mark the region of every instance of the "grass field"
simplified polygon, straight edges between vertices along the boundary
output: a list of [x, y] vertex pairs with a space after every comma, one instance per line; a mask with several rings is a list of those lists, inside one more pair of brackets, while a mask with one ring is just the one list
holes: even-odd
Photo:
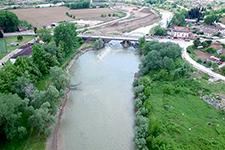
[[[11, 37], [9, 37], [2, 39], [0, 39], [0, 59], [4, 57], [5, 55], [14, 50], [18, 48], [22, 45], [30, 41], [35, 37], [33, 36], [23, 36], [23, 40], [21, 41], [17, 41], [17, 37], [15, 36]], [[20, 45], [16, 46], [12, 46], [9, 44], [13, 42], [16, 42]]]
[[18, 141], [13, 141], [9, 143], [4, 144], [4, 147], [0, 147], [1, 150], [43, 150], [45, 149], [45, 145], [46, 139], [45, 137], [35, 136], [31, 136], [31, 137]]
[[76, 18], [77, 19], [92, 20], [96, 20], [107, 21], [113, 19], [111, 16], [111, 18], [105, 17], [105, 18], [100, 16], [103, 14], [107, 14], [117, 12], [108, 8], [88, 9], [84, 9], [72, 10], [66, 7], [54, 7], [50, 8], [36, 8], [20, 9], [10, 10], [13, 12], [17, 15], [20, 19], [25, 20], [32, 24], [33, 26], [38, 27], [46, 26], [51, 24], [52, 23], [63, 21], [73, 20], [73, 19], [67, 16], [66, 13], [67, 12], [70, 14], [74, 15]]
[[[219, 150], [225, 150], [225, 114], [221, 111], [216, 109], [202, 101], [199, 96], [196, 95], [202, 87], [204, 89], [210, 93], [218, 93], [225, 92], [225, 87], [223, 83], [215, 84], [211, 84], [206, 81], [202, 79], [198, 81], [201, 87], [196, 86], [196, 83], [188, 80], [180, 80], [168, 83], [166, 82], [156, 82], [152, 83], [151, 88], [151, 93], [146, 102], [146, 106], [150, 111], [149, 117], [150, 121], [149, 126], [151, 128], [158, 127], [158, 133], [154, 137], [158, 143], [163, 142], [160, 144], [168, 144], [167, 148], [173, 150], [210, 150], [214, 149]], [[166, 85], [169, 85], [173, 89], [169, 95], [164, 93]], [[175, 90], [179, 86], [180, 93], [176, 93]], [[153, 139], [150, 135], [147, 140]]]

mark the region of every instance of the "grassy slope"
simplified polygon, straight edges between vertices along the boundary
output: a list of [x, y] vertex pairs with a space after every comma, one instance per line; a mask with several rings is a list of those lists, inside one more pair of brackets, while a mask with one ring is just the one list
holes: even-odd
[[[221, 111], [217, 110], [211, 106], [202, 101], [199, 97], [191, 94], [185, 93], [174, 94], [168, 95], [163, 94], [163, 87], [165, 83], [159, 83], [155, 84], [153, 83], [152, 87], [152, 91], [146, 104], [147, 108], [152, 111], [149, 116], [149, 119], [155, 118], [159, 124], [160, 130], [160, 138], [165, 140], [169, 142], [174, 148], [172, 149], [180, 149], [192, 150], [203, 149], [201, 150], [215, 149], [220, 150], [225, 149], [225, 115], [221, 113]], [[224, 84], [209, 84], [205, 81], [201, 80], [200, 85], [210, 90], [210, 92], [221, 93], [221, 91], [225, 91], [224, 88]], [[185, 86], [181, 88], [184, 90], [190, 90], [189, 86]], [[172, 83], [171, 86], [176, 85], [176, 83]], [[151, 127], [151, 120], [150, 125]], [[191, 83], [188, 84], [191, 85]]]
[[[21, 45], [26, 43], [30, 41], [35, 37], [33, 36], [23, 36], [23, 40], [21, 41], [17, 41], [17, 37], [15, 36], [11, 37], [8, 37], [4, 39], [0, 39], [0, 58], [4, 57], [6, 54], [20, 47]], [[19, 43], [20, 46], [10, 46], [10, 42], [11, 44], [12, 42], [16, 42]], [[6, 40], [7, 46], [7, 51], [6, 53], [5, 47], [4, 40]]]
[[38, 136], [33, 136], [29, 137], [23, 140], [17, 141], [13, 141], [9, 143], [7, 143], [2, 147], [0, 147], [1, 150], [43, 150], [45, 149], [45, 145], [46, 139], [45, 137], [41, 137], [41, 138]]

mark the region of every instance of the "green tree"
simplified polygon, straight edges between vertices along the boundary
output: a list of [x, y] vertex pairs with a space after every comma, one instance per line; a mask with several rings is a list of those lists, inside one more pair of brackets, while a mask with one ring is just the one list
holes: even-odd
[[44, 47], [41, 45], [34, 45], [32, 49], [32, 55], [33, 63], [36, 64], [36, 65], [42, 74], [48, 74], [49, 72], [50, 67], [52, 67], [56, 65], [58, 65], [57, 57], [56, 56], [49, 53], [45, 51]]
[[54, 121], [54, 116], [50, 114], [49, 107], [50, 109], [50, 105], [48, 102], [44, 103], [43, 103], [39, 109], [33, 109], [32, 114], [29, 118], [29, 123], [33, 126], [31, 127], [41, 133], [43, 133], [47, 135], [49, 134], [50, 130], [49, 131], [49, 127]]
[[57, 46], [59, 46], [60, 45], [64, 52], [64, 54], [65, 56], [72, 51], [73, 51], [74, 48], [79, 44], [78, 42], [76, 28], [74, 25], [75, 24], [67, 23], [63, 23], [61, 24], [54, 29], [54, 39]]
[[150, 32], [154, 35], [160, 36], [164, 36], [167, 35], [167, 32], [165, 28], [163, 28], [159, 25], [154, 27], [153, 27]]
[[53, 66], [50, 70], [50, 74], [52, 78], [53, 83], [57, 90], [60, 91], [64, 89], [68, 86], [69, 82], [69, 78], [68, 74], [61, 68], [56, 66], [54, 68]]
[[98, 50], [104, 47], [104, 41], [101, 39], [97, 39], [94, 43], [93, 48]]
[[8, 11], [2, 10], [0, 12], [0, 28], [2, 28], [4, 32], [13, 32], [18, 30], [19, 20], [17, 16], [13, 13]]
[[0, 39], [5, 37], [4, 36], [4, 35], [2, 31], [0, 29]]
[[17, 39], [18, 41], [22, 41], [23, 40], [23, 36], [19, 35], [18, 34]]
[[200, 38], [198, 38], [194, 40], [193, 43], [196, 48], [201, 45], [201, 43]]
[[0, 128], [1, 126], [0, 133], [1, 135], [5, 135], [7, 138], [8, 139], [20, 138], [21, 139], [27, 134], [27, 130], [23, 123], [23, 121], [22, 119], [24, 107], [26, 107], [26, 103], [16, 95], [8, 94], [1, 94], [0, 92]]
[[175, 64], [172, 58], [170, 58], [166, 56], [166, 57], [163, 58], [163, 67], [168, 70], [170, 71], [175, 69]]
[[218, 16], [213, 14], [211, 15], [209, 15], [204, 18], [204, 22], [208, 25], [212, 25], [214, 22], [219, 20]]
[[186, 24], [185, 19], [185, 13], [183, 12], [179, 13], [175, 13], [175, 14], [171, 20], [170, 25], [183, 26], [187, 25]]
[[41, 29], [37, 31], [37, 34], [43, 42], [48, 43], [50, 42], [52, 38], [51, 31], [46, 29]]
[[139, 51], [142, 55], [142, 52], [144, 48], [144, 47], [146, 44], [146, 42], [145, 37], [141, 37], [140, 39], [139, 37], [138, 44]]

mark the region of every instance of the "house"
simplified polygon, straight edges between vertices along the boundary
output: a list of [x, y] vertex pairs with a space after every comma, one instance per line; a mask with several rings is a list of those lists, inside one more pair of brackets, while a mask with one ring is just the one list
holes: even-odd
[[171, 28], [168, 34], [174, 38], [178, 38], [189, 39], [193, 38], [193, 34], [192, 33], [188, 27], [174, 26], [175, 27]]
[[221, 33], [224, 37], [225, 33], [225, 29], [219, 25], [206, 25], [200, 24], [202, 25], [194, 26], [194, 28], [195, 28], [200, 32], [204, 33], [204, 35], [208, 37], [212, 37], [216, 34]]
[[223, 63], [220, 58], [218, 58], [214, 56], [210, 56], [208, 60], [209, 61], [219, 64], [222, 64]]

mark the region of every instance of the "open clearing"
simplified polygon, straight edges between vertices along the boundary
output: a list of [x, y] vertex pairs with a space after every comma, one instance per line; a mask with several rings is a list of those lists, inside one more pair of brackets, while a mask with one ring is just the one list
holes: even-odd
[[76, 20], [80, 19], [89, 20], [95, 20], [108, 21], [114, 19], [113, 17], [101, 17], [102, 14], [108, 14], [117, 12], [108, 8], [88, 9], [80, 9], [72, 10], [66, 7], [51, 7], [49, 8], [34, 8], [22, 9], [10, 10], [13, 12], [22, 20], [25, 20], [32, 24], [33, 26], [38, 27], [46, 26], [51, 24], [52, 23], [63, 21], [73, 20], [75, 20], [71, 18], [65, 15], [67, 11], [68, 13], [76, 16]]

